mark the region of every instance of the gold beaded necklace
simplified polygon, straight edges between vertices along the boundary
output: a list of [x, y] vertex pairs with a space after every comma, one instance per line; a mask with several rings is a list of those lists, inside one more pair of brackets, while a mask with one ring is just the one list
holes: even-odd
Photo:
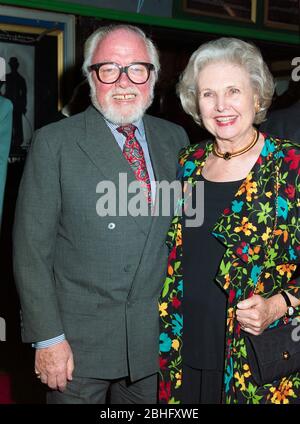
[[249, 145], [248, 145], [242, 149], [232, 153], [228, 152], [222, 153], [218, 151], [218, 149], [216, 141], [214, 141], [213, 148], [213, 152], [216, 156], [225, 159], [223, 160], [228, 160], [232, 158], [243, 154], [250, 150], [257, 142], [259, 137], [259, 131], [256, 129], [254, 129], [254, 136]]

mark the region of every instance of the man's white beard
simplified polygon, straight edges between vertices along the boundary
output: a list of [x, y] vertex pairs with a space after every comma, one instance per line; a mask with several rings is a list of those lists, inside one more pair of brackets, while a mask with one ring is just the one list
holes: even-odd
[[95, 108], [109, 121], [117, 125], [124, 125], [135, 122], [142, 118], [145, 112], [153, 102], [154, 94], [154, 89], [152, 88], [147, 102], [141, 105], [134, 106], [132, 111], [130, 113], [122, 114], [117, 107], [110, 105], [106, 105], [104, 108], [99, 104], [96, 93], [96, 90], [91, 87], [91, 101]]

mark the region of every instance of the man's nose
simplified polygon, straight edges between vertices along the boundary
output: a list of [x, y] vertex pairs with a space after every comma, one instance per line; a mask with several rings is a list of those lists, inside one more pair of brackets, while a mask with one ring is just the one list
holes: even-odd
[[119, 78], [116, 83], [117, 84], [122, 87], [126, 87], [132, 84], [128, 77], [127, 73], [123, 70], [121, 73]]

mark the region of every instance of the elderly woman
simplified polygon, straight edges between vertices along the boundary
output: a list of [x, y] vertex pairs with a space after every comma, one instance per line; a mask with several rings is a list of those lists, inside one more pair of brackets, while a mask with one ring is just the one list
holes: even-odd
[[175, 215], [168, 236], [168, 244], [170, 248], [168, 271], [160, 301], [161, 332], [160, 339], [161, 366], [160, 401], [170, 403], [300, 403], [300, 373], [295, 372], [260, 384], [254, 379], [245, 342], [248, 336], [259, 338], [271, 328], [283, 327], [299, 314], [300, 280], [295, 275], [300, 250], [299, 194], [300, 186], [299, 147], [288, 140], [275, 139], [259, 132], [254, 125], [262, 122], [270, 105], [274, 89], [272, 77], [257, 47], [240, 40], [231, 38], [222, 38], [202, 45], [192, 56], [182, 76], [178, 89], [184, 110], [211, 133], [213, 139], [204, 144], [191, 146], [181, 151], [179, 158], [179, 174], [185, 191], [189, 185], [194, 195], [196, 183], [203, 181], [204, 187], [204, 223], [198, 227], [187, 225], [187, 213]]

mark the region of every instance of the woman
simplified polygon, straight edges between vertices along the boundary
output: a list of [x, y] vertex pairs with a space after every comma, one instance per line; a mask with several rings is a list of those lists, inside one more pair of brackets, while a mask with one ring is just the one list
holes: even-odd
[[[254, 125], [262, 122], [270, 105], [274, 89], [273, 79], [257, 48], [243, 41], [230, 38], [223, 38], [206, 43], [194, 52], [182, 76], [178, 90], [184, 110], [212, 134], [212, 140], [204, 146], [199, 144], [186, 148], [179, 156], [179, 177], [194, 188], [198, 181], [204, 181], [204, 221], [202, 226], [191, 227], [184, 216], [175, 215], [168, 236], [170, 250], [168, 272], [160, 300], [161, 332], [160, 339], [161, 367], [160, 402], [210, 403], [298, 403], [300, 398], [300, 372], [260, 386], [255, 383], [249, 367], [249, 360], [245, 346], [245, 334], [260, 335], [268, 328], [283, 325], [299, 314], [300, 278], [294, 278], [299, 255], [300, 224], [299, 217], [299, 166], [300, 154], [299, 147], [291, 142], [272, 138], [257, 131]], [[293, 308], [287, 308], [290, 302]]]

